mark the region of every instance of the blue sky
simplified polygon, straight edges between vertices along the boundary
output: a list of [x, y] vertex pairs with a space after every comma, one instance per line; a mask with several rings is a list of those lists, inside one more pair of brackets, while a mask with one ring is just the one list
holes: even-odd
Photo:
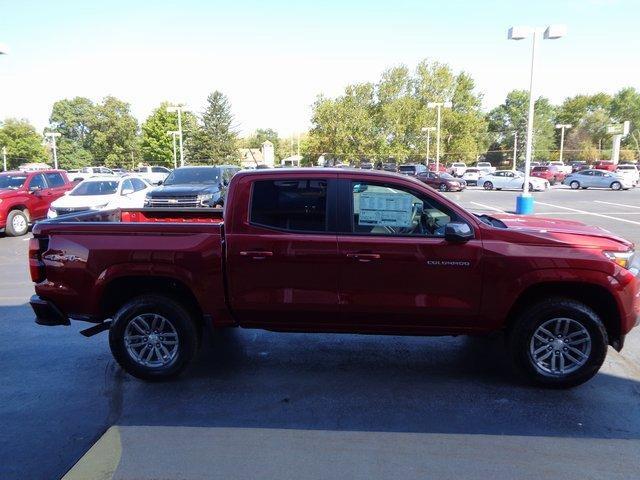
[[141, 121], [163, 100], [182, 102], [199, 112], [208, 93], [218, 88], [230, 97], [238, 126], [245, 133], [259, 127], [273, 127], [286, 134], [304, 130], [309, 126], [310, 106], [317, 94], [338, 95], [348, 83], [377, 80], [384, 68], [403, 63], [411, 67], [424, 58], [447, 62], [456, 70], [469, 71], [483, 94], [486, 110], [501, 102], [509, 89], [528, 88], [530, 43], [506, 41], [507, 27], [519, 24], [543, 26], [552, 23], [566, 23], [569, 34], [561, 40], [540, 42], [537, 66], [537, 92], [558, 102], [568, 95], [601, 91], [614, 92], [627, 84], [640, 89], [640, 31], [640, 0], [587, 0], [473, 1], [467, 0], [321, 1], [312, 2], [296, 1], [111, 1], [107, 2], [0, 0], [0, 42], [10, 46], [10, 55], [0, 57], [0, 119], [12, 116], [30, 119], [39, 129], [45, 126], [54, 100], [81, 95], [97, 100], [110, 93], [131, 103], [133, 112]]

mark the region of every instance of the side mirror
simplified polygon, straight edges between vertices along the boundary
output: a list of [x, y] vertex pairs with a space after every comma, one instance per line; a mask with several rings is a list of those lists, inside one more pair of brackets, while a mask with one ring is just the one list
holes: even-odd
[[161, 185], [165, 182], [163, 180], [159, 180], [157, 183], [157, 185]]
[[121, 193], [122, 196], [130, 195], [130, 194], [134, 193], [134, 189], [130, 188], [125, 188], [127, 189], [123, 189]]
[[445, 240], [451, 242], [465, 242], [470, 240], [474, 238], [474, 233], [472, 228], [468, 224], [460, 222], [451, 222], [445, 225]]

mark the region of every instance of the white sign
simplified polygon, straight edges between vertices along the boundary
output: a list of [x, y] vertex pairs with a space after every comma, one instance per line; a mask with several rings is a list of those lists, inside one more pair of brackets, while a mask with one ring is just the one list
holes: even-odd
[[407, 193], [383, 192], [364, 192], [360, 194], [359, 204], [360, 212], [358, 225], [401, 227], [408, 228], [412, 226], [412, 208], [413, 196]]

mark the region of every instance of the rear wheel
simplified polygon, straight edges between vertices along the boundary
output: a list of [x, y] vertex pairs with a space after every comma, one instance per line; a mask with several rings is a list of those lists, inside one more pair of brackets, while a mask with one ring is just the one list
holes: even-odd
[[115, 315], [109, 333], [109, 343], [113, 356], [123, 369], [133, 376], [146, 380], [162, 380], [174, 377], [186, 369], [197, 351], [198, 339], [197, 329], [192, 314], [175, 300], [159, 295], [144, 295], [128, 301]]
[[547, 299], [535, 304], [524, 311], [517, 319], [511, 330], [508, 338], [510, 354], [516, 368], [535, 384], [558, 388], [568, 388], [584, 383], [597, 373], [605, 359], [608, 341], [607, 333], [598, 315], [587, 305], [571, 299], [555, 297]]
[[483, 188], [486, 190], [493, 190], [494, 186], [492, 182], [488, 181], [486, 181], [485, 183], [484, 181]]
[[617, 181], [614, 181], [610, 186], [611, 189], [614, 190], [620, 190], [622, 187], [621, 183]]
[[6, 222], [6, 226], [5, 231], [7, 235], [13, 237], [25, 235], [28, 231], [29, 220], [27, 215], [24, 211], [20, 210], [13, 210], [8, 214]]
[[444, 184], [440, 184], [438, 188], [440, 192], [446, 192], [448, 190], [447, 185], [443, 183]]
[[575, 190], [580, 188], [580, 184], [579, 182], [574, 180], [575, 181], [571, 181], [569, 185], [570, 185], [570, 188]]

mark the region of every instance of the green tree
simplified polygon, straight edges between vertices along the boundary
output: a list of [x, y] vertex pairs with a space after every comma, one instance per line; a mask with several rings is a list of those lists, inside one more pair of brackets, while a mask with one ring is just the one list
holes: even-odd
[[130, 104], [108, 95], [96, 108], [96, 118], [94, 127], [91, 133], [91, 151], [97, 164], [113, 167], [131, 166], [134, 161], [139, 146], [137, 136], [138, 124], [136, 119], [130, 114]]
[[92, 101], [83, 97], [76, 97], [72, 99], [66, 99], [60, 100], [54, 103], [49, 121], [51, 129], [60, 133], [63, 138], [76, 143], [76, 145], [86, 150], [90, 150], [92, 129], [95, 127], [97, 111], [96, 107]]
[[[169, 167], [173, 167], [173, 138], [166, 132], [173, 131], [177, 131], [177, 113], [171, 113], [166, 110], [170, 102], [163, 102], [159, 107], [154, 110], [141, 126], [141, 136], [140, 151], [143, 161], [155, 165], [161, 165]], [[179, 159], [179, 152], [177, 156]], [[176, 150], [179, 151], [177, 146]]]
[[[526, 133], [528, 110], [528, 92], [523, 90], [514, 90], [508, 93], [504, 103], [490, 111], [488, 115], [489, 130], [494, 136], [495, 140], [504, 152], [512, 152], [514, 143], [514, 133], [517, 132], [518, 142], [518, 160], [523, 159], [525, 154]], [[554, 127], [555, 110], [549, 100], [543, 97], [539, 97], [534, 104], [535, 109], [533, 130], [533, 159], [548, 160], [555, 144]]]
[[70, 140], [65, 137], [60, 137], [57, 142], [57, 155], [59, 167], [63, 169], [78, 169], [83, 167], [92, 165], [93, 159], [91, 153], [76, 142]]
[[191, 148], [192, 161], [196, 163], [213, 164], [238, 163], [239, 159], [237, 148], [238, 144], [237, 134], [234, 128], [230, 102], [226, 96], [219, 91], [215, 91], [208, 96], [207, 105], [201, 119], [201, 127], [195, 130]]
[[636, 158], [640, 158], [640, 92], [631, 87], [627, 87], [616, 93], [611, 103], [611, 115], [614, 120], [618, 122], [630, 121], [630, 133], [623, 141], [623, 145], [636, 150]]
[[37, 133], [35, 128], [27, 120], [21, 119], [10, 118], [0, 123], [0, 148], [6, 147], [7, 153], [7, 168], [12, 169], [16, 168], [21, 164], [29, 162], [43, 162], [50, 163], [45, 149], [43, 145], [43, 137]]

